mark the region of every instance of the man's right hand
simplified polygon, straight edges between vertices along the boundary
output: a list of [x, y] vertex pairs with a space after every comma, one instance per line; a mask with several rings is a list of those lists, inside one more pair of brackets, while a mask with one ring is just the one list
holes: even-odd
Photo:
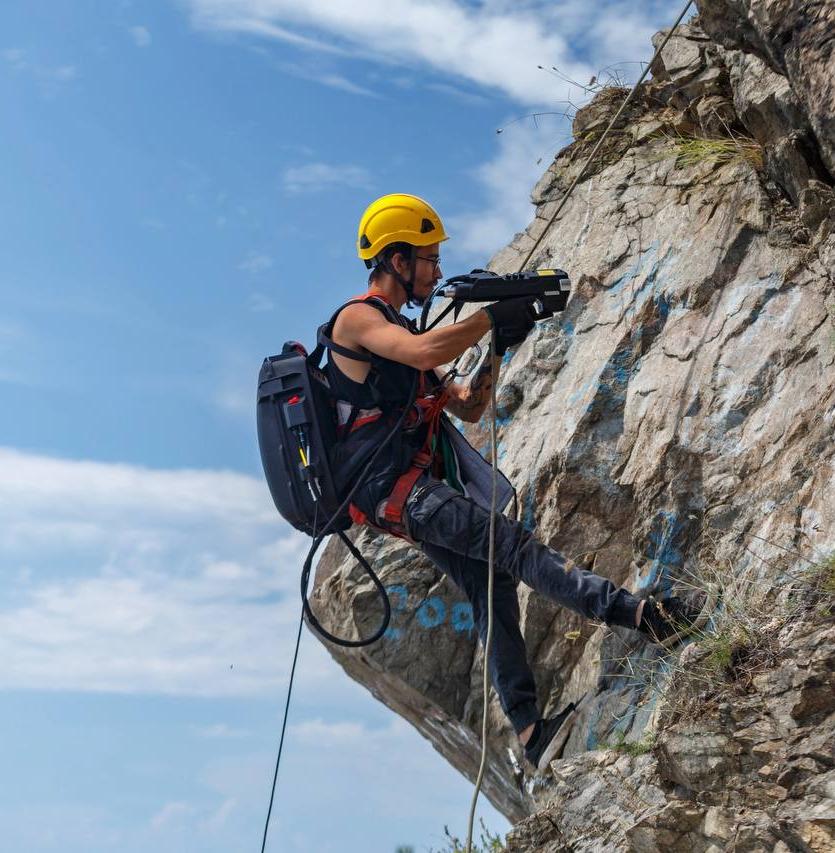
[[488, 314], [492, 325], [496, 332], [496, 355], [500, 356], [504, 354], [508, 347], [514, 346], [524, 341], [535, 325], [535, 315], [533, 305], [535, 298], [528, 296], [505, 300], [485, 306], [482, 310]]

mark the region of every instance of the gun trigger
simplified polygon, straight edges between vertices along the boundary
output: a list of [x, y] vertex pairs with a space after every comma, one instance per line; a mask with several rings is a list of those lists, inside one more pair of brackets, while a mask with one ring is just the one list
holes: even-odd
[[453, 309], [453, 322], [457, 322], [457, 320], [464, 303], [461, 301], [454, 300], [453, 303], [454, 308]]

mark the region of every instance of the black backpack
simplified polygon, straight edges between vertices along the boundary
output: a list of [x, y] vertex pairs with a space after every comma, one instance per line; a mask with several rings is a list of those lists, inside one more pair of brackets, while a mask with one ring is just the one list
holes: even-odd
[[[257, 398], [257, 425], [260, 454], [269, 489], [277, 509], [284, 519], [297, 529], [314, 537], [339, 508], [341, 502], [335, 488], [327, 451], [337, 442], [336, 402], [331, 394], [329, 380], [319, 365], [325, 349], [320, 343], [310, 356], [299, 342], [291, 341], [284, 344], [281, 354], [265, 358], [259, 374]], [[347, 510], [330, 525], [330, 532], [349, 529], [352, 522]]]

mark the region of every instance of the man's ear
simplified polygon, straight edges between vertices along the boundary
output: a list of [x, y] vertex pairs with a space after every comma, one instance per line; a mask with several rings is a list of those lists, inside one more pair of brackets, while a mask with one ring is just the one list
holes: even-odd
[[403, 277], [407, 277], [410, 271], [410, 266], [411, 260], [409, 256], [400, 252], [396, 252], [392, 257], [391, 262], [395, 270]]
[[395, 271], [402, 275], [404, 274], [404, 270], [406, 263], [405, 259], [402, 253], [396, 251], [391, 257], [391, 264]]

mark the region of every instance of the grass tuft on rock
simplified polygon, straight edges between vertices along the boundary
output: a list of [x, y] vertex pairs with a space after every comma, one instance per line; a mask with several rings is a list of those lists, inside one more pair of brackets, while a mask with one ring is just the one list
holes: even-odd
[[[471, 853], [504, 853], [505, 845], [500, 835], [491, 833], [484, 823], [483, 819], [480, 819], [481, 832], [479, 841], [474, 840], [471, 849]], [[466, 853], [466, 843], [451, 833], [447, 825], [443, 827], [447, 842], [444, 847], [439, 849], [431, 848], [428, 853]]]
[[671, 156], [675, 157], [677, 167], [682, 168], [698, 166], [702, 164], [721, 165], [740, 163], [747, 163], [756, 170], [762, 170], [764, 165], [763, 149], [755, 140], [734, 135], [725, 137], [711, 138], [693, 135], [661, 133], [661, 137], [669, 143]]
[[627, 741], [624, 735], [619, 733], [615, 740], [607, 743], [601, 743], [600, 749], [608, 749], [632, 757], [644, 755], [652, 752], [656, 744], [656, 737], [654, 733], [648, 733], [640, 741]]

